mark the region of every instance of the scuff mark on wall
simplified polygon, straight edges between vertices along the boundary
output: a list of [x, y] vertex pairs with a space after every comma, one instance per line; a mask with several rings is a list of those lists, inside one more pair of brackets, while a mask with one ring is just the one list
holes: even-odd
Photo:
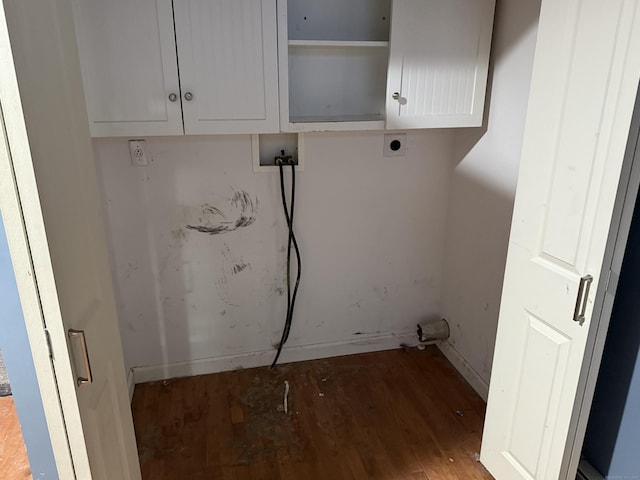
[[237, 274], [243, 271], [248, 268], [251, 268], [251, 265], [243, 262], [242, 263], [236, 264], [232, 267], [232, 270], [234, 274]]
[[[243, 306], [260, 302], [259, 293], [254, 289], [253, 285], [259, 275], [263, 272], [263, 268], [258, 268], [257, 272], [253, 261], [236, 252], [236, 247], [230, 242], [223, 241], [214, 256], [210, 259], [214, 266], [213, 270], [216, 276], [213, 284], [217, 298], [227, 306]], [[257, 295], [248, 294], [247, 291], [256, 292]], [[251, 252], [252, 257], [255, 255]]]
[[228, 293], [228, 280], [226, 274], [223, 269], [218, 276], [215, 281], [215, 286], [221, 298], [226, 296]]
[[188, 224], [186, 228], [211, 235], [215, 235], [232, 232], [250, 225], [255, 221], [259, 202], [257, 197], [253, 198], [245, 191], [234, 191], [233, 196], [226, 200], [232, 211], [226, 214], [219, 208], [206, 203], [201, 205], [198, 220], [198, 224]]
[[349, 304], [349, 308], [355, 308], [360, 309], [361, 307], [361, 302], [364, 300], [360, 299], [359, 300], [353, 303]]
[[178, 229], [173, 230], [172, 229], [171, 234], [174, 240], [178, 243], [179, 243], [186, 239], [187, 235], [187, 231], [186, 233], [182, 228], [178, 228]]
[[125, 272], [126, 279], [130, 279], [134, 272], [138, 270], [139, 266], [135, 263], [128, 262], [127, 265]]

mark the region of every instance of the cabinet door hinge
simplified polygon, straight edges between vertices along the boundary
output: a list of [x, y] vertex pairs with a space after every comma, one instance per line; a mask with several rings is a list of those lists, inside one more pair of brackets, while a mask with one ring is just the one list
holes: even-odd
[[51, 339], [49, 331], [45, 328], [44, 330], [46, 338], [46, 340], [49, 352], [49, 356], [52, 361], [53, 359], [53, 351]]

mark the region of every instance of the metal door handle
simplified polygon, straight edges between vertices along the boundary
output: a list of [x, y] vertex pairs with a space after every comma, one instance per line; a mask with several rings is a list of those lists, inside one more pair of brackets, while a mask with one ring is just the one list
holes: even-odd
[[184, 95], [184, 99], [187, 101], [191, 101], [193, 98], [193, 94], [190, 92], [186, 92]]
[[395, 100], [400, 100], [401, 96], [400, 98], [400, 94], [399, 92], [395, 92], [392, 94], [392, 98]]
[[573, 320], [580, 323], [581, 326], [585, 320], [586, 309], [589, 291], [593, 278], [591, 275], [586, 275], [581, 278], [578, 290], [575, 308], [574, 313]]
[[83, 355], [84, 366], [85, 366], [86, 377], [77, 376], [77, 386], [88, 385], [93, 382], [91, 369], [89, 359], [89, 355], [86, 342], [85, 332], [82, 330], [68, 329], [68, 336], [70, 340], [74, 338], [80, 338]]

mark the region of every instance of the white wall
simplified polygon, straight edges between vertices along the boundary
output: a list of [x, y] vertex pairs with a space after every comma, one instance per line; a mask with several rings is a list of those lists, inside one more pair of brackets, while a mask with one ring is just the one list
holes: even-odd
[[[363, 350], [396, 345], [423, 319], [443, 315], [451, 324], [451, 339], [442, 349], [482, 394], [489, 380], [535, 41], [539, 1], [500, 0], [497, 7], [487, 112], [483, 129], [409, 131], [409, 150], [406, 158], [382, 158], [382, 132], [308, 134], [306, 141], [306, 168], [298, 177], [296, 228], [302, 251], [304, 272], [289, 346], [316, 349], [316, 353], [283, 354], [283, 360], [357, 351], [354, 342]], [[249, 136], [147, 138], [153, 161], [148, 167], [131, 167], [126, 139], [102, 139], [94, 141], [107, 207], [114, 274], [126, 363], [130, 367], [172, 364], [212, 358], [225, 359], [224, 368], [268, 363], [279, 338], [285, 311], [284, 281], [286, 230], [281, 209], [277, 174], [254, 174], [251, 167], [251, 144]], [[201, 212], [209, 206], [217, 208], [232, 222], [242, 213], [232, 200], [236, 192], [246, 192], [258, 207], [253, 224], [230, 232], [210, 236], [185, 227], [199, 221], [214, 224], [225, 218]], [[191, 372], [180, 368], [164, 375]]]
[[[107, 208], [113, 268], [126, 364], [130, 367], [165, 364], [267, 351], [258, 361], [245, 357], [225, 365], [269, 363], [284, 321], [286, 298], [284, 294], [286, 229], [282, 211], [277, 174], [252, 173], [250, 136], [195, 137], [146, 138], [153, 161], [148, 167], [131, 167], [126, 139], [101, 139], [94, 142]], [[332, 347], [333, 342], [367, 342], [368, 337], [384, 336], [387, 345], [397, 346], [401, 339], [388, 335], [414, 332], [417, 321], [441, 315], [441, 286], [445, 229], [453, 150], [452, 131], [409, 131], [406, 157], [382, 157], [382, 133], [330, 133], [306, 135], [305, 171], [298, 174], [295, 224], [303, 259], [303, 276], [289, 345], [306, 346], [330, 343], [320, 354], [346, 352]], [[242, 211], [232, 200], [236, 192], [246, 192], [256, 206], [255, 222], [238, 230], [212, 235], [188, 229], [188, 225], [219, 222], [224, 217], [204, 212], [208, 206], [217, 208], [233, 223]]]
[[490, 375], [513, 204], [515, 193], [532, 66], [540, 1], [500, 0], [497, 5], [492, 53], [493, 70], [484, 130], [461, 130], [455, 137], [455, 166], [450, 192], [443, 288], [443, 314], [450, 323], [451, 336], [448, 344], [442, 345], [445, 353], [481, 393], [485, 395]]

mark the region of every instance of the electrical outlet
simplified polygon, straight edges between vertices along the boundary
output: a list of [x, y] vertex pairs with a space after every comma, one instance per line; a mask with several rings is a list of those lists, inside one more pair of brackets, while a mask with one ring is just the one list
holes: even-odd
[[146, 140], [130, 140], [129, 143], [130, 154], [132, 163], [135, 166], [147, 166], [149, 161], [148, 154], [146, 148]]
[[384, 143], [383, 154], [385, 157], [394, 156], [404, 156], [406, 151], [406, 134], [402, 133], [396, 134], [384, 134]]

